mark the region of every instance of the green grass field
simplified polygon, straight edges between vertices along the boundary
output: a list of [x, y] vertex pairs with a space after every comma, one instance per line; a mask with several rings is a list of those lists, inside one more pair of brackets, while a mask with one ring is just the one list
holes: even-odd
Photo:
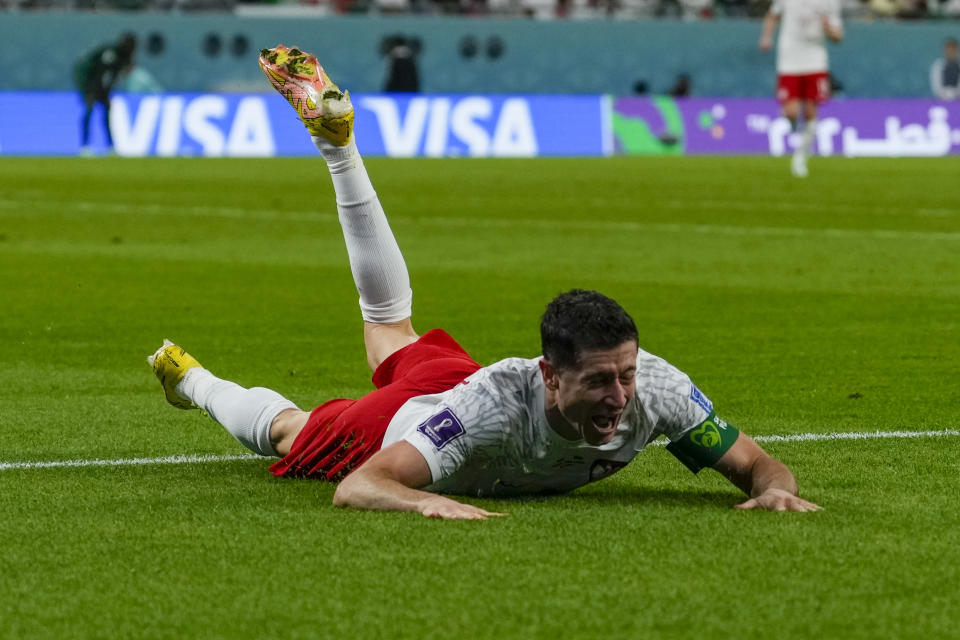
[[333, 396], [355, 396], [372, 389], [365, 365], [357, 304], [328, 177], [321, 160], [2, 159], [0, 163], [0, 578], [0, 637], [409, 638], [960, 638], [960, 438], [957, 433], [960, 291], [960, 160], [813, 160], [807, 181], [792, 180], [785, 160], [720, 158], [366, 161], [411, 270], [417, 328], [445, 327], [484, 365], [505, 357], [538, 355], [538, 317], [550, 297], [573, 286], [596, 288], [619, 300], [637, 319], [643, 347], [687, 371], [726, 419], [755, 436], [843, 432], [952, 431], [932, 437], [766, 442], [764, 446], [794, 469], [805, 497], [826, 507], [815, 514], [734, 511], [742, 496], [715, 472], [692, 475], [661, 447], [651, 447], [618, 475], [560, 498], [471, 502], [511, 515], [506, 519], [464, 523], [335, 509], [327, 483], [274, 479], [258, 458], [172, 464], [26, 468], [9, 463], [240, 454], [246, 451], [210, 419], [168, 407], [144, 359], [168, 336], [218, 374], [248, 386], [271, 386], [307, 409]]

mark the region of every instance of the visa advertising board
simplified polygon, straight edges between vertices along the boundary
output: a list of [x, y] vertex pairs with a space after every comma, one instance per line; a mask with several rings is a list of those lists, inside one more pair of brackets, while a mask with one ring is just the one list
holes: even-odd
[[[590, 156], [605, 155], [602, 111], [606, 103], [601, 96], [432, 95], [428, 96], [354, 95], [358, 147], [363, 154], [403, 157], [530, 157], [563, 155]], [[116, 154], [127, 156], [279, 156], [316, 154], [311, 141], [291, 108], [277, 94], [209, 94], [171, 93], [154, 95], [116, 94], [111, 104], [110, 120]], [[73, 155], [79, 153], [82, 106], [76, 94], [65, 92], [0, 93], [0, 154]], [[91, 123], [91, 148], [95, 153], [106, 150], [105, 128], [100, 110], [95, 110]]]

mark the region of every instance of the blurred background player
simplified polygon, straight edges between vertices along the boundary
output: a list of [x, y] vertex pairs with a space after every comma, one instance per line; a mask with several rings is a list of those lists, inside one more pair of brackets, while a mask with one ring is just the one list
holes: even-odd
[[[818, 105], [829, 99], [830, 89], [829, 66], [825, 38], [839, 43], [843, 36], [840, 0], [774, 0], [764, 20], [759, 46], [762, 51], [771, 50], [774, 31], [781, 21], [777, 47], [777, 98], [782, 106], [784, 116], [790, 121], [792, 131], [801, 133], [801, 143], [795, 147], [791, 168], [794, 176], [803, 177], [807, 176], [807, 158], [812, 152], [812, 144], [815, 135]], [[803, 127], [798, 127], [802, 111]]]
[[420, 91], [420, 83], [417, 62], [417, 58], [422, 48], [422, 43], [420, 39], [415, 37], [407, 37], [401, 34], [394, 34], [385, 37], [381, 43], [381, 53], [388, 59], [388, 66], [387, 75], [383, 90], [389, 93], [416, 93]]
[[950, 38], [944, 42], [944, 55], [933, 62], [930, 71], [930, 82], [933, 95], [937, 98], [943, 100], [956, 100], [960, 89], [960, 61], [958, 61], [958, 43], [956, 39]]
[[101, 45], [81, 57], [74, 66], [74, 80], [84, 103], [84, 111], [81, 122], [81, 155], [90, 155], [92, 151], [90, 145], [90, 121], [94, 107], [98, 103], [103, 106], [104, 127], [108, 151], [113, 151], [113, 139], [110, 127], [110, 94], [121, 77], [129, 72], [134, 67], [134, 54], [137, 42], [133, 33], [123, 33], [117, 41]]

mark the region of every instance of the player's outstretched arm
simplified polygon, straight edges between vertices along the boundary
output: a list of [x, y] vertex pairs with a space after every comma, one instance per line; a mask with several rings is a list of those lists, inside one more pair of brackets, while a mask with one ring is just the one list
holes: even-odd
[[750, 509], [757, 508], [776, 511], [816, 511], [822, 508], [799, 497], [797, 484], [791, 471], [781, 462], [773, 458], [749, 437], [741, 432], [736, 441], [713, 467], [751, 497], [735, 507], [741, 509]]
[[418, 512], [425, 516], [449, 519], [485, 519], [492, 516], [502, 516], [506, 514], [492, 512], [419, 489], [430, 484], [431, 476], [426, 460], [409, 442], [400, 441], [378, 452], [344, 479], [337, 488], [333, 500], [334, 505], [372, 510], [405, 511]]

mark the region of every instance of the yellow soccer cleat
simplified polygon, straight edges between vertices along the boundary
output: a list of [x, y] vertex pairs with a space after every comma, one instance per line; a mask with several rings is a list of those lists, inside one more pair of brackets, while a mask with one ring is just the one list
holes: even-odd
[[182, 348], [165, 339], [163, 345], [153, 354], [146, 359], [160, 381], [167, 401], [172, 405], [181, 409], [190, 409], [197, 408], [195, 404], [179, 395], [175, 389], [188, 370], [203, 366]]
[[336, 146], [346, 146], [349, 142], [353, 132], [354, 111], [348, 92], [343, 92], [332, 81], [320, 65], [316, 57], [294, 48], [279, 45], [272, 49], [262, 49], [259, 58], [259, 64], [274, 88], [287, 100], [312, 135], [321, 136]]

